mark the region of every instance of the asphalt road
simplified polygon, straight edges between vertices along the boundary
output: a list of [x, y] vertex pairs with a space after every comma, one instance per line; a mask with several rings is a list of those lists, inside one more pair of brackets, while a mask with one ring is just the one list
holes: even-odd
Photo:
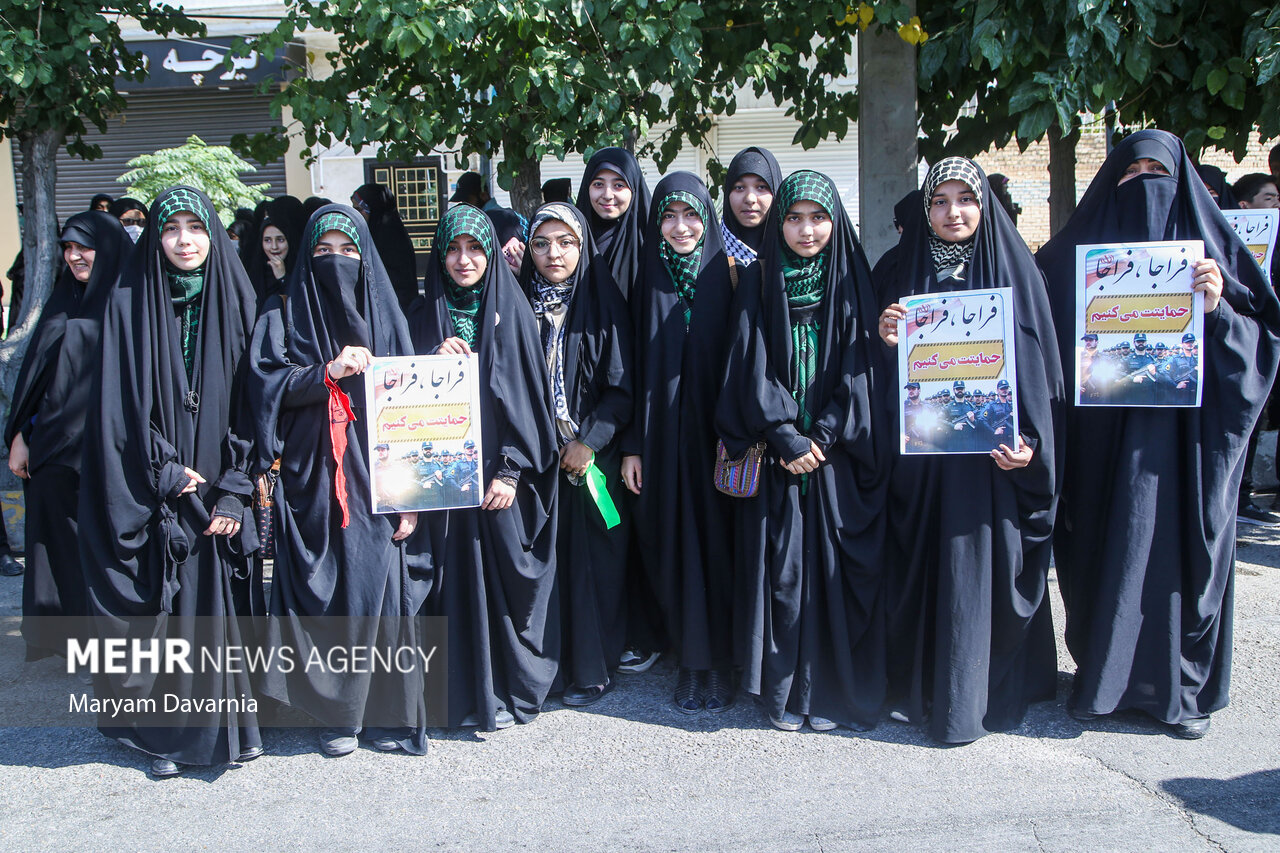
[[[1062, 710], [1073, 664], [1060, 644], [1058, 701], [1035, 706], [1021, 729], [960, 747], [939, 747], [915, 727], [886, 721], [869, 734], [776, 732], [749, 698], [721, 716], [685, 717], [668, 704], [675, 673], [665, 660], [647, 674], [623, 676], [619, 688], [591, 709], [572, 711], [553, 701], [535, 723], [491, 734], [434, 731], [429, 756], [384, 755], [366, 747], [340, 760], [323, 757], [310, 730], [272, 730], [267, 737], [268, 755], [250, 764], [197, 770], [179, 778], [153, 781], [138, 755], [89, 729], [0, 728], [0, 850], [367, 850], [371, 849], [600, 850], [1179, 850], [1280, 851], [1280, 532], [1241, 528], [1232, 701], [1203, 741], [1175, 740], [1142, 715], [1116, 715], [1083, 728]], [[25, 665], [19, 636], [20, 580], [0, 577], [0, 703], [44, 701], [81, 688], [51, 661]]]

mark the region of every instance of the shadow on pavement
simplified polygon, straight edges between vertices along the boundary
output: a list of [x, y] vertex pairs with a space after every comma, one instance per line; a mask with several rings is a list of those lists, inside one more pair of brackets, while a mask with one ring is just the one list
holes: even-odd
[[1164, 791], [1180, 799], [1187, 810], [1217, 819], [1248, 832], [1280, 835], [1280, 768], [1267, 771], [1260, 771], [1229, 779], [1199, 778], [1194, 777], [1169, 779], [1161, 784]]

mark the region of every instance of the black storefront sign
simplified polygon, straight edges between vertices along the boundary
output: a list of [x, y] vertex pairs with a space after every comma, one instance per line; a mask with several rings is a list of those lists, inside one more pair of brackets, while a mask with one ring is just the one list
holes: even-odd
[[284, 81], [304, 68], [305, 56], [300, 45], [278, 54], [269, 61], [264, 54], [254, 51], [232, 52], [231, 47], [233, 40], [229, 38], [213, 38], [194, 41], [171, 40], [132, 42], [129, 48], [143, 54], [148, 74], [142, 82], [119, 79], [116, 87], [122, 91], [162, 89], [223, 89], [252, 87], [269, 80]]

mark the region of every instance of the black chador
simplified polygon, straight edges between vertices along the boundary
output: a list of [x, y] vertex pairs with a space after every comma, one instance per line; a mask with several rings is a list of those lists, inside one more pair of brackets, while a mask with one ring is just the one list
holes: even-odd
[[[427, 607], [430, 615], [448, 617], [449, 725], [476, 725], [487, 730], [530, 720], [539, 712], [556, 676], [560, 652], [558, 607], [554, 596], [558, 462], [550, 386], [534, 313], [499, 250], [490, 220], [477, 208], [463, 204], [450, 209], [440, 222], [426, 276], [426, 293], [411, 313], [412, 338], [418, 353], [434, 353], [447, 338], [466, 340], [478, 365], [482, 422], [481, 490], [487, 490], [496, 478], [515, 488], [515, 500], [507, 509], [464, 509], [427, 514], [440, 580]], [[482, 278], [472, 289], [457, 286], [443, 267], [449, 243], [460, 236], [481, 243], [487, 260]]]
[[61, 623], [59, 617], [83, 617], [87, 614], [84, 580], [80, 565], [77, 512], [84, 427], [96, 369], [103, 308], [107, 296], [134, 245], [116, 218], [100, 211], [89, 211], [70, 218], [60, 235], [63, 246], [73, 242], [95, 252], [88, 282], [78, 282], [70, 268], [63, 267], [29, 345], [19, 374], [5, 436], [6, 446], [12, 447], [19, 435], [28, 449], [28, 479], [24, 481], [26, 566], [23, 582], [23, 632], [29, 660], [66, 652], [67, 623]]
[[[714, 489], [712, 475], [716, 453], [715, 410], [723, 378], [732, 287], [719, 224], [705, 184], [688, 172], [668, 174], [658, 186], [647, 229], [644, 262], [629, 304], [637, 327], [636, 415], [623, 444], [624, 455], [640, 455], [643, 475], [640, 495], [636, 505], [636, 536], [642, 543], [643, 569], [655, 587], [682, 671], [726, 670], [733, 660], [731, 634], [734, 565], [731, 499]], [[666, 250], [661, 225], [665, 205], [678, 200], [697, 210], [705, 228], [699, 246], [683, 256]], [[703, 691], [695, 688], [687, 711], [702, 707]], [[730, 699], [721, 688], [719, 699]]]
[[[242, 633], [238, 617], [247, 616], [255, 603], [248, 555], [257, 548], [257, 536], [248, 505], [253, 486], [249, 474], [252, 428], [243, 418], [240, 381], [255, 310], [255, 295], [211, 201], [201, 191], [179, 186], [162, 193], [152, 205], [150, 222], [107, 300], [101, 327], [101, 374], [88, 409], [82, 456], [80, 549], [94, 627], [101, 637], [141, 636], [184, 640], [196, 655], [247, 645], [252, 638]], [[201, 708], [169, 716], [167, 727], [135, 727], [128, 724], [102, 725], [103, 733], [144, 752], [181, 764], [216, 764], [261, 752], [248, 674], [195, 666], [192, 673], [157, 674], [139, 665], [125, 675], [105, 674], [95, 677], [96, 698], [163, 700], [166, 694], [201, 702]], [[209, 241], [208, 255], [200, 267], [185, 272], [171, 263], [162, 247], [162, 233], [170, 228], [186, 229], [176, 246], [189, 252], [202, 231]], [[241, 525], [236, 535], [205, 535], [213, 523]], [[194, 480], [183, 471], [190, 468], [204, 479], [192, 492], [184, 491]]]
[[[1057, 670], [1047, 580], [1060, 462], [1055, 441], [1065, 391], [1043, 279], [1031, 255], [977, 164], [961, 158], [946, 158], [929, 171], [920, 206], [908, 215], [899, 245], [893, 282], [880, 283], [886, 300], [922, 293], [1007, 287], [1014, 289], [1016, 380], [1014, 395], [1021, 435], [1033, 454], [1027, 467], [1005, 471], [989, 456], [897, 456], [891, 479], [886, 556], [891, 707], [918, 723], [927, 719], [929, 732], [940, 742], [963, 743], [1020, 725], [1030, 702], [1054, 698]], [[981, 215], [974, 235], [962, 243], [943, 241], [931, 228], [925, 208], [935, 189], [951, 180], [962, 181], [974, 193]], [[883, 406], [898, 413], [897, 392], [907, 379], [886, 383]]]
[[367, 219], [367, 223], [383, 265], [396, 294], [401, 308], [406, 309], [419, 294], [416, 254], [410, 237], [398, 210], [395, 196], [387, 186], [380, 184], [364, 184], [356, 190], [355, 197], [360, 201], [360, 211]]
[[[786, 728], [788, 715], [808, 715], [817, 729], [825, 720], [861, 730], [875, 726], [885, 695], [884, 624], [882, 593], [883, 500], [893, 438], [872, 394], [881, 378], [869, 268], [833, 183], [825, 175], [801, 170], [783, 181], [775, 197], [777, 214], [764, 238], [759, 262], [749, 268], [738, 289], [730, 322], [731, 343], [716, 423], [730, 457], [739, 457], [755, 442], [766, 441], [758, 496], [739, 501], [740, 549], [735, 567], [740, 575], [735, 637], [745, 690], [759, 696], [772, 720]], [[779, 226], [790, 206], [801, 201], [817, 202], [832, 222], [829, 243], [814, 257], [800, 258], [785, 243]], [[813, 473], [792, 474], [782, 466], [807, 454], [816, 443], [826, 458]]]
[[[1036, 256], [1048, 279], [1065, 365], [1074, 357], [1075, 254], [1077, 245], [1120, 241], [1203, 240], [1206, 257], [1217, 261], [1225, 284], [1217, 309], [1205, 315], [1203, 340], [1197, 343], [1204, 368], [1201, 408], [1071, 408], [1067, 422], [1062, 505], [1053, 548], [1067, 612], [1066, 642], [1078, 668], [1069, 708], [1081, 716], [1136, 708], [1166, 723], [1203, 727], [1209, 714], [1227, 705], [1232, 631], [1236, 504], [1248, 437], [1268, 395], [1280, 356], [1280, 308], [1259, 267], [1222, 217], [1177, 136], [1148, 129], [1126, 138], [1107, 158], [1066, 226]], [[1141, 158], [1158, 164], [1167, 174], [1143, 173], [1118, 184], [1128, 166]]]
[[561, 678], [566, 687], [592, 688], [607, 685], [622, 653], [626, 632], [625, 575], [630, 519], [619, 511], [622, 498], [619, 440], [633, 413], [632, 379], [633, 333], [627, 306], [602, 259], [595, 255], [585, 216], [566, 202], [540, 207], [532, 219], [531, 234], [545, 223], [572, 236], [563, 239], [579, 243], [576, 268], [565, 282], [551, 283], [534, 267], [535, 242], [526, 250], [520, 282], [538, 318], [542, 347], [549, 370], [558, 444], [564, 449], [575, 440], [595, 452], [591, 464], [598, 470], [597, 487], [605, 489], [618, 519], [612, 529], [592, 494], [589, 477], [561, 468], [556, 580], [560, 591], [562, 638]]
[[[363, 374], [332, 380], [327, 366], [347, 347], [366, 347], [375, 357], [412, 355], [407, 325], [366, 224], [351, 207], [330, 204], [316, 211], [306, 225], [300, 257], [290, 272], [285, 294], [268, 299], [254, 332], [250, 394], [259, 439], [258, 470], [280, 457], [280, 476], [275, 497], [276, 549], [268, 631], [268, 647], [289, 653], [301, 662], [290, 671], [274, 666], [262, 683], [263, 693], [303, 711], [331, 730], [322, 736], [333, 755], [333, 739], [364, 729], [382, 749], [426, 750], [423, 668], [362, 666], [346, 673], [324, 666], [302, 666], [314, 650], [327, 659], [332, 649], [420, 647], [414, 621], [431, 584], [424, 536], [395, 539], [403, 518], [397, 513], [374, 515], [371, 510], [368, 433]], [[333, 253], [312, 256], [317, 242], [334, 230], [354, 242], [360, 257]]]

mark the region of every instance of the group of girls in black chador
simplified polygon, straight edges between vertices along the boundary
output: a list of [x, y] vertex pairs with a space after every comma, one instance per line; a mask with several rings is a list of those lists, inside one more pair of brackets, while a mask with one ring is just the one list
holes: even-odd
[[[591, 705], [664, 651], [675, 657], [674, 707], [682, 713], [724, 712], [744, 690], [780, 730], [869, 730], [885, 716], [924, 726], [937, 741], [960, 743], [1019, 726], [1030, 703], [1054, 697], [1057, 674], [1047, 575], [1054, 556], [1067, 609], [1066, 642], [1078, 666], [1067, 710], [1079, 720], [1136, 708], [1192, 738], [1227, 701], [1232, 620], [1233, 504], [1248, 438], [1277, 367], [1280, 306], [1251, 257], [1222, 218], [1176, 136], [1143, 130], [1116, 146], [1066, 227], [1034, 257], [972, 160], [945, 158], [895, 211], [902, 239], [873, 275], [833, 181], [811, 170], [784, 175], [770, 152], [749, 147], [729, 164], [719, 216], [706, 183], [688, 172], [668, 175], [650, 192], [632, 154], [608, 147], [590, 158], [575, 205], [552, 201], [531, 216], [521, 266], [507, 263], [487, 212], [461, 203], [442, 216], [420, 293], [386, 192], [371, 185], [305, 216], [300, 202], [280, 198], [263, 207], [243, 265], [205, 194], [179, 186], [157, 197], [136, 246], [108, 213], [73, 216], [61, 235], [66, 264], [25, 361], [6, 435], [12, 469], [26, 480], [28, 513], [24, 635], [31, 658], [64, 651], [65, 639], [40, 616], [87, 615], [87, 632], [302, 650], [424, 642], [423, 615], [447, 619], [447, 708], [429, 709], [424, 673], [273, 671], [260, 678], [209, 674], [93, 675], [98, 696], [140, 699], [166, 692], [217, 700], [161, 727], [103, 725], [103, 732], [152, 756], [154, 774], [259, 756], [263, 744], [252, 695], [294, 707], [317, 722], [326, 753], [349, 754], [364, 736], [377, 749], [425, 753], [428, 711], [451, 725], [493, 730], [533, 719], [553, 693], [569, 706]], [[1205, 298], [1203, 406], [1183, 409], [1073, 408], [1067, 390], [1074, 357], [1074, 247], [1085, 242], [1202, 239], [1194, 286]], [[1017, 434], [986, 456], [899, 456], [896, 345], [901, 296], [997, 286], [1014, 291]], [[479, 509], [372, 514], [362, 375], [377, 357], [433, 353], [472, 356], [478, 370], [483, 434]], [[272, 579], [266, 599], [252, 506], [256, 478], [273, 469]], [[757, 491], [747, 498], [720, 492], [712, 482], [720, 458], [761, 452]], [[620, 518], [609, 521], [587, 484], [600, 474]]]

